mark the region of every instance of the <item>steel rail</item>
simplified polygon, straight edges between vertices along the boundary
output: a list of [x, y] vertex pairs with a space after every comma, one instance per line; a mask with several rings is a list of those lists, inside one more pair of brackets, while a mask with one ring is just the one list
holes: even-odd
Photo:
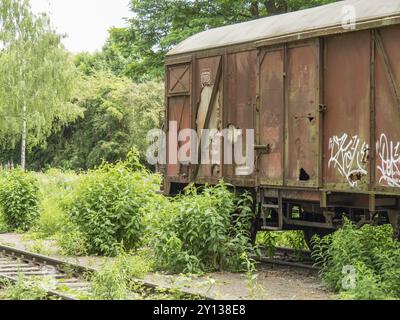
[[[16, 283], [18, 275], [24, 275], [28, 277], [47, 277], [55, 279], [56, 287], [61, 286], [66, 287], [76, 294], [87, 292], [90, 287], [90, 281], [84, 279], [85, 275], [92, 275], [98, 271], [95, 269], [71, 263], [51, 257], [33, 253], [23, 250], [3, 245], [0, 245], [0, 278], [10, 281], [12, 283]], [[135, 286], [142, 288], [151, 293], [180, 294], [184, 297], [195, 299], [208, 300], [214, 300], [213, 298], [180, 290], [168, 288], [164, 288], [152, 283], [138, 279], [130, 279]], [[55, 289], [46, 290], [49, 296], [58, 298], [62, 300], [79, 300], [73, 295], [66, 294]]]
[[277, 247], [275, 250], [274, 255], [270, 256], [265, 255], [259, 256], [254, 256], [253, 259], [258, 262], [262, 264], [285, 266], [311, 271], [318, 272], [319, 270], [314, 264], [311, 257], [311, 252], [306, 250], [297, 250], [290, 248]]

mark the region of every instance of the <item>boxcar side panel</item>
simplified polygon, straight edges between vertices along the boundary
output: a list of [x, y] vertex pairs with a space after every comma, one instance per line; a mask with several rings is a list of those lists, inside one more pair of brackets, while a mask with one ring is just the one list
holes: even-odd
[[[191, 78], [191, 64], [178, 64], [180, 65], [169, 66], [167, 72], [167, 121], [167, 164], [166, 171], [167, 177], [179, 182], [183, 182], [188, 181], [190, 173], [190, 163], [180, 163], [178, 160], [178, 151], [182, 146], [190, 141], [190, 137], [183, 141], [177, 141], [177, 135], [182, 129], [191, 129], [191, 87], [192, 83]], [[187, 154], [188, 158], [191, 154]]]
[[[246, 129], [255, 129], [255, 114], [256, 98], [257, 76], [257, 51], [253, 51], [229, 54], [227, 60], [227, 65], [226, 65], [228, 77], [226, 85], [227, 87], [224, 106], [225, 116], [225, 128], [232, 127], [243, 130], [243, 134], [242, 138], [243, 144], [243, 155], [245, 155], [246, 147]], [[229, 178], [238, 178], [246, 180], [254, 179], [254, 173], [250, 175], [245, 174], [246, 168], [241, 168], [235, 165], [227, 165], [223, 174]]]
[[325, 45], [324, 96], [326, 108], [324, 115], [324, 155], [323, 162], [325, 187], [328, 189], [349, 191], [360, 190], [368, 191], [369, 183], [369, 165], [370, 127], [370, 76], [371, 40], [370, 31], [362, 31], [333, 37], [327, 38]]
[[314, 187], [318, 186], [318, 141], [319, 130], [317, 114], [319, 99], [318, 93], [319, 81], [319, 74], [318, 70], [319, 58], [319, 48], [316, 41], [312, 41], [307, 43], [288, 47], [287, 86], [287, 101], [286, 124], [287, 128], [286, 163], [286, 181], [288, 186]]
[[196, 116], [196, 126], [197, 134], [200, 139], [200, 144], [205, 142], [205, 137], [210, 145], [209, 151], [205, 154], [200, 153], [201, 162], [195, 173], [196, 177], [205, 179], [210, 178], [220, 179], [222, 171], [220, 165], [211, 161], [215, 153], [217, 156], [221, 154], [221, 148], [213, 141], [219, 138], [214, 134], [206, 138], [203, 134], [203, 129], [221, 129], [222, 125], [222, 96], [221, 92], [222, 80], [222, 56], [216, 56], [214, 57], [204, 58], [196, 60], [195, 86]]
[[392, 26], [380, 30], [379, 34], [376, 35], [375, 62], [376, 88], [375, 100], [376, 118], [376, 130], [375, 134], [377, 142], [376, 147], [376, 168], [375, 175], [376, 188], [381, 190], [390, 191], [398, 193], [400, 186], [400, 127], [399, 123], [400, 117], [400, 98], [398, 95], [400, 91], [400, 41], [399, 37], [400, 33], [400, 26]]
[[258, 163], [258, 174], [259, 180], [262, 185], [271, 185], [282, 186], [284, 177], [283, 174], [284, 142], [284, 49], [282, 47], [269, 51], [263, 49], [260, 53], [260, 116], [259, 125], [260, 145], [267, 146], [266, 153], [261, 154]]

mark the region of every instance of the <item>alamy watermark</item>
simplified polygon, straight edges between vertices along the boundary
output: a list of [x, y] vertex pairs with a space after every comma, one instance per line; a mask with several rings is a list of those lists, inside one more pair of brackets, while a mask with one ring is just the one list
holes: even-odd
[[236, 128], [232, 125], [223, 130], [211, 129], [203, 129], [199, 134], [196, 130], [190, 129], [186, 129], [178, 130], [178, 123], [175, 121], [170, 121], [168, 128], [168, 135], [163, 131], [158, 129], [152, 130], [148, 133], [147, 138], [150, 145], [146, 153], [146, 157], [149, 164], [154, 165], [174, 165], [178, 164], [189, 165], [236, 165], [236, 176], [247, 176], [253, 174], [255, 166], [255, 133], [254, 129], [248, 129], [244, 130]]
[[348, 30], [356, 30], [357, 14], [355, 6], [351, 5], [344, 5], [342, 8], [342, 25], [343, 29]]
[[343, 267], [342, 272], [343, 276], [342, 281], [342, 289], [345, 290], [354, 290], [356, 287], [356, 271], [355, 267], [350, 265], [347, 265]]

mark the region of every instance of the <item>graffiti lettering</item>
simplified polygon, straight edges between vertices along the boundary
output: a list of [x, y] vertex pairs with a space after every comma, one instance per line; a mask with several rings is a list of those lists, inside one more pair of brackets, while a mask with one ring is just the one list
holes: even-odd
[[392, 141], [389, 142], [385, 134], [382, 134], [377, 144], [378, 163], [377, 168], [381, 175], [379, 183], [385, 185], [392, 187], [400, 187], [400, 142], [395, 143]]
[[332, 137], [329, 142], [329, 148], [331, 155], [328, 165], [329, 168], [333, 167], [339, 171], [342, 176], [346, 178], [351, 187], [356, 187], [364, 175], [365, 177], [368, 173], [365, 167], [367, 163], [369, 152], [369, 147], [367, 143], [362, 143], [360, 139], [357, 135], [350, 138], [347, 134], [343, 134], [341, 137], [337, 136]]

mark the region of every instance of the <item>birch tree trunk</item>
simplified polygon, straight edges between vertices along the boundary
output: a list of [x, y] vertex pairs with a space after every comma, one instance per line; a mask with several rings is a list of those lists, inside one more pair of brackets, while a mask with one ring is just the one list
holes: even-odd
[[27, 127], [27, 108], [25, 102], [23, 103], [22, 118], [22, 123], [21, 142], [21, 169], [24, 170], [26, 169], [26, 147]]

